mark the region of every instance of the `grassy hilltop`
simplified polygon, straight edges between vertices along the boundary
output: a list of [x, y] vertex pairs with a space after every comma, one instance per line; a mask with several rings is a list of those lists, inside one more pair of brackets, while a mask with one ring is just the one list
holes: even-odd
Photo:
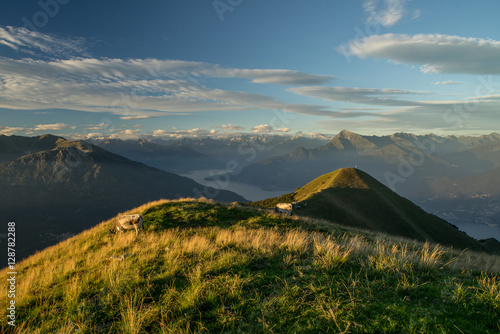
[[[207, 201], [186, 199], [177, 201], [162, 201], [146, 204], [127, 213], [143, 213], [146, 231], [137, 238], [132, 230], [122, 235], [110, 236], [108, 232], [112, 225], [110, 220], [34, 255], [16, 265], [17, 276], [16, 297], [17, 317], [15, 330], [2, 318], [0, 332], [11, 333], [312, 333], [496, 333], [500, 330], [500, 257], [469, 251], [460, 252], [442, 246], [340, 227], [329, 222], [296, 217], [288, 218], [277, 216], [269, 210], [235, 204], [218, 204]], [[7, 291], [7, 281], [1, 279], [0, 290]], [[1, 298], [0, 307], [5, 311], [7, 299]], [[1, 277], [7, 276], [4, 268]]]
[[352, 227], [361, 228], [423, 241], [435, 242], [461, 249], [484, 250], [483, 245], [443, 220], [425, 211], [405, 198], [400, 196], [366, 173], [356, 168], [343, 168], [320, 176], [292, 193], [277, 197], [251, 203], [252, 205], [270, 208], [281, 202], [300, 202], [307, 204], [293, 210], [299, 215], [317, 218]]

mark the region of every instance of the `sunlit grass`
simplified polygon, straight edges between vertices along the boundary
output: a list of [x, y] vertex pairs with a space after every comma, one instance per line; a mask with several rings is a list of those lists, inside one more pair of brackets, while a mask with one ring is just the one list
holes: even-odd
[[[112, 222], [107, 220], [94, 228], [34, 255], [17, 265], [17, 326], [13, 330], [3, 318], [1, 328], [4, 332], [31, 333], [238, 333], [243, 332], [268, 333], [341, 333], [406, 332], [411, 333], [498, 332], [500, 315], [499, 279], [500, 257], [492, 255], [456, 250], [445, 247], [336, 226], [326, 222], [299, 218], [283, 218], [268, 211], [234, 204], [218, 204], [203, 200], [186, 199], [181, 201], [161, 201], [150, 203], [125, 213], [140, 213], [144, 215], [146, 231], [137, 237], [132, 233], [110, 236], [108, 232]], [[0, 306], [5, 310], [7, 300], [1, 298]], [[6, 281], [1, 280], [0, 288], [6, 291]]]

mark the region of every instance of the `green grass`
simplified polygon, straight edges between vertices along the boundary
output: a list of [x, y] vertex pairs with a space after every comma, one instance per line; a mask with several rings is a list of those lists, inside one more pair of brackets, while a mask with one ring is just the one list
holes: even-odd
[[[280, 217], [267, 210], [233, 204], [216, 204], [208, 201], [182, 200], [151, 203], [129, 212], [143, 213], [146, 232], [138, 237], [132, 232], [110, 237], [108, 231], [113, 221], [108, 221], [33, 256], [18, 264], [17, 309], [17, 326], [13, 330], [2, 317], [0, 332], [37, 333], [375, 333], [494, 333], [500, 332], [499, 257], [475, 252], [458, 252], [442, 246], [349, 229], [318, 220]], [[133, 253], [120, 262], [113, 257]], [[0, 307], [5, 310], [7, 301], [1, 298]], [[2, 279], [0, 288], [6, 291], [6, 282]]]
[[[345, 168], [320, 176], [292, 193], [251, 203], [254, 206], [271, 208], [281, 202], [289, 203], [298, 202], [302, 205], [294, 209], [295, 214], [329, 221], [347, 226], [375, 231], [423, 241], [437, 242], [460, 249], [486, 250], [489, 245], [480, 243], [441, 219], [426, 212], [408, 200], [400, 196], [367, 174], [354, 168]], [[491, 247], [490, 252], [496, 251]]]

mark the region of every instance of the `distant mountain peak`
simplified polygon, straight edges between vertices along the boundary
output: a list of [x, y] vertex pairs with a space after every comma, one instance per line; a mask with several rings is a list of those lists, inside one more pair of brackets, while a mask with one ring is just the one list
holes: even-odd
[[44, 135], [37, 136], [34, 138], [45, 139], [64, 139], [63, 137], [57, 136], [50, 134], [42, 134]]
[[347, 138], [349, 139], [353, 137], [362, 137], [362, 136], [358, 134], [345, 129], [341, 131], [340, 131], [338, 135], [336, 136], [339, 137]]
[[397, 132], [399, 133], [395, 133], [390, 137], [394, 139], [398, 138], [405, 139], [411, 140], [409, 139], [415, 139], [418, 137], [414, 135], [414, 134], [402, 132]]
[[347, 130], [343, 130], [331, 139], [328, 145], [336, 148], [340, 150], [353, 150], [364, 151], [373, 149], [377, 146], [363, 136], [352, 132]]

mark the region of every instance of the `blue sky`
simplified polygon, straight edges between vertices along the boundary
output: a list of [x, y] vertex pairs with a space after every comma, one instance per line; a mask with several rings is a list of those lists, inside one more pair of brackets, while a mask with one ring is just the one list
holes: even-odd
[[365, 134], [379, 135], [401, 132], [466, 135], [498, 132], [500, 105], [500, 31], [497, 17], [500, 3], [493, 0], [482, 1], [480, 6], [470, 1], [420, 1], [396, 0], [331, 1], [195, 0], [171, 1], [158, 0], [138, 1], [24, 0], [5, 2], [0, 13], [0, 133], [22, 135], [57, 134], [73, 138], [108, 137], [131, 138], [141, 137], [224, 136], [240, 133], [304, 134], [313, 133], [334, 134], [343, 129]]

